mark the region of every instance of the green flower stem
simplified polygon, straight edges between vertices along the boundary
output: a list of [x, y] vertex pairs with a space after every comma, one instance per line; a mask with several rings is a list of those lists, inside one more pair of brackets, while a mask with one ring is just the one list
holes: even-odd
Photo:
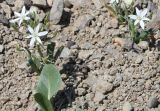
[[44, 57], [42, 52], [41, 49], [40, 45], [37, 45], [37, 49], [40, 56], [41, 57], [43, 58]]

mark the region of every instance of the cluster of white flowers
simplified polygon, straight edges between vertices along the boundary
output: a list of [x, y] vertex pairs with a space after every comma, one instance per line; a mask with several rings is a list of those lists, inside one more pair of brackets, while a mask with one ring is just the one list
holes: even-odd
[[[146, 16], [147, 15], [148, 9], [140, 10], [136, 7], [136, 15], [129, 15], [129, 17], [134, 20], [135, 20], [134, 25], [137, 25], [139, 23], [142, 29], [146, 28], [145, 27], [144, 21], [149, 21], [150, 19], [144, 16]], [[130, 4], [134, 1], [132, 0], [123, 0], [125, 4], [126, 3], [128, 5], [132, 5]], [[111, 0], [110, 3], [119, 3], [119, 0]]]
[[[30, 35], [25, 38], [27, 38], [31, 39], [29, 46], [32, 48], [34, 47], [35, 43], [40, 44], [42, 44], [42, 42], [40, 38], [40, 37], [44, 36], [48, 34], [48, 31], [39, 32], [40, 28], [40, 24], [39, 24], [34, 28], [32, 28], [32, 27], [28, 25], [28, 30], [30, 33]], [[22, 13], [14, 12], [14, 13], [17, 18], [9, 21], [12, 23], [18, 23], [19, 28], [20, 26], [25, 19], [26, 21], [30, 20], [30, 16], [29, 18], [30, 11], [26, 11], [26, 9], [24, 5], [21, 12]]]

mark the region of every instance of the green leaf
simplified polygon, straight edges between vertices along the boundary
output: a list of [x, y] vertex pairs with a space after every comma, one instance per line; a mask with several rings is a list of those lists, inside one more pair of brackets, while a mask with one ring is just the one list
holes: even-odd
[[62, 45], [56, 52], [54, 56], [54, 62], [56, 62], [56, 61], [60, 55], [63, 50], [64, 47]]
[[49, 60], [53, 62], [54, 58], [53, 58], [55, 47], [56, 44], [53, 42], [52, 42], [48, 44], [47, 47], [47, 55]]
[[53, 106], [51, 102], [51, 98], [56, 95], [59, 90], [60, 90], [62, 83], [61, 77], [59, 72], [55, 67], [55, 65], [51, 64], [45, 64], [40, 75], [40, 80], [39, 78], [38, 84], [36, 88], [36, 92], [34, 96], [35, 98], [35, 99], [40, 106], [43, 110], [44, 111], [54, 111], [54, 110]]
[[36, 64], [31, 56], [28, 61], [29, 65], [31, 66], [33, 70], [39, 74], [40, 72], [37, 66], [36, 65]]
[[143, 40], [146, 38], [147, 38], [148, 34], [149, 36], [149, 31], [142, 31], [139, 36], [140, 39]]

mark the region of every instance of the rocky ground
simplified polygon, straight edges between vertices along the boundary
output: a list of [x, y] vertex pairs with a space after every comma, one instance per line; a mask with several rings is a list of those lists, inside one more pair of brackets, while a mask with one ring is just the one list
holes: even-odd
[[[65, 0], [65, 6], [62, 6], [63, 10], [63, 13], [59, 24], [50, 26], [48, 37], [57, 42], [58, 46], [65, 46], [60, 58], [58, 60], [56, 64], [60, 71], [63, 80], [65, 84], [65, 89], [59, 93], [55, 99], [55, 104], [57, 111], [74, 111], [78, 108], [82, 109], [85, 111], [160, 111], [160, 55], [158, 42], [152, 47], [149, 46], [149, 41], [142, 41], [133, 49], [131, 49], [130, 41], [124, 39], [125, 43], [121, 46], [117, 46], [112, 43], [113, 38], [118, 37], [122, 34], [127, 32], [127, 27], [123, 25], [119, 25], [117, 20], [111, 16], [111, 15], [99, 0]], [[16, 44], [26, 44], [25, 36], [16, 32], [12, 28], [8, 26], [8, 21], [12, 16], [14, 11], [19, 11], [24, 4], [26, 5], [28, 9], [35, 9], [39, 12], [38, 16], [42, 21], [46, 11], [45, 8], [46, 6], [49, 10], [52, 5], [52, 0], [47, 0], [48, 2], [44, 0], [25, 0], [24, 1], [18, 0], [5, 0], [0, 3], [0, 22], [2, 23], [0, 26], [0, 111], [38, 111], [39, 109], [33, 97], [33, 92], [38, 76], [27, 66], [26, 57], [24, 52], [18, 52], [16, 49]], [[159, 0], [147, 1], [139, 1], [138, 3], [145, 7], [155, 10], [159, 8], [160, 4]]]

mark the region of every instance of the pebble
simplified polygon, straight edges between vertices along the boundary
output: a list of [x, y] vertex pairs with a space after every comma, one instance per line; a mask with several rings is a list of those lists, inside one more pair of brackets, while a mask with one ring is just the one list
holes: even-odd
[[97, 81], [93, 86], [93, 90], [98, 91], [103, 93], [107, 93], [111, 91], [112, 91], [113, 87], [113, 84], [110, 83], [102, 79], [98, 79]]
[[80, 50], [78, 57], [81, 59], [86, 59], [93, 54], [94, 50]]
[[139, 47], [145, 50], [147, 50], [149, 47], [149, 43], [146, 41], [140, 41], [138, 45]]
[[159, 103], [157, 98], [153, 96], [154, 97], [150, 97], [147, 103], [147, 104], [149, 108], [154, 108], [158, 107]]
[[103, 6], [100, 0], [92, 0], [92, 1], [96, 7], [98, 9], [99, 9]]
[[47, 6], [47, 4], [46, 0], [32, 0], [33, 5], [42, 6]]
[[4, 0], [8, 3], [7, 4], [11, 5], [15, 5], [14, 4], [16, 0]]
[[142, 56], [138, 56], [135, 62], [137, 64], [141, 64], [143, 60], [143, 57]]
[[133, 111], [133, 107], [132, 106], [129, 102], [125, 102], [123, 106], [123, 111]]
[[50, 13], [50, 18], [49, 16], [51, 24], [53, 25], [54, 24], [55, 25], [59, 23], [62, 16], [64, 5], [63, 1], [64, 2], [63, 0], [54, 0]]
[[3, 53], [4, 49], [4, 46], [2, 45], [0, 45], [0, 53]]
[[93, 45], [91, 43], [87, 42], [87, 43], [82, 44], [81, 48], [85, 50], [88, 50], [93, 48]]
[[0, 23], [3, 23], [4, 25], [8, 25], [9, 23], [8, 19], [2, 14], [0, 14]]
[[86, 94], [86, 90], [83, 88], [78, 88], [77, 91], [79, 96], [83, 96], [82, 95]]
[[60, 57], [63, 58], [68, 58], [71, 53], [70, 49], [66, 47], [64, 47], [61, 53]]
[[83, 29], [87, 26], [88, 26], [91, 21], [94, 17], [91, 15], [88, 14], [80, 16], [80, 17], [76, 20], [74, 24], [73, 31], [75, 32], [79, 31]]
[[0, 91], [2, 91], [3, 87], [2, 83], [1, 85], [0, 83]]
[[105, 95], [103, 93], [96, 91], [95, 95], [93, 100], [94, 100], [95, 103], [99, 103], [101, 101], [105, 98]]
[[50, 6], [52, 6], [52, 4], [54, 0], [47, 0], [47, 4]]

